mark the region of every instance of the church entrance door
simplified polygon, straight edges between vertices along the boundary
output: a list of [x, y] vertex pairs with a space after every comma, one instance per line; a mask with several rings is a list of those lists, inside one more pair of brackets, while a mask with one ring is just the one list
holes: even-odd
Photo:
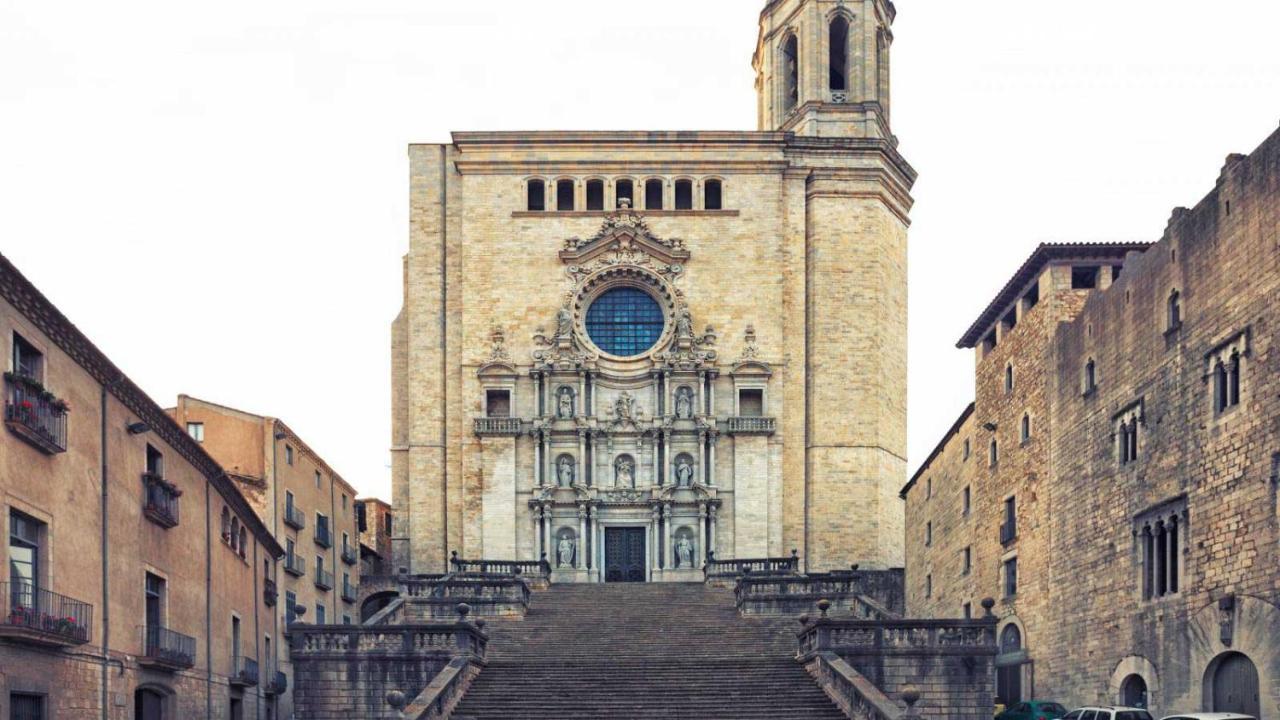
[[605, 527], [605, 582], [644, 582], [646, 578], [646, 529], [641, 527]]

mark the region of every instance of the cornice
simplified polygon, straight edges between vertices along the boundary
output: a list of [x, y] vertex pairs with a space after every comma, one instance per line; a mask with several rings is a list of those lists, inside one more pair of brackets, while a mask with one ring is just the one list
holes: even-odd
[[[464, 175], [562, 175], [569, 174], [592, 175], [706, 174], [711, 175], [734, 174], [769, 174], [779, 172], [787, 167], [786, 160], [730, 161], [677, 159], [667, 160], [620, 160], [616, 159], [600, 160], [568, 159], [561, 161], [544, 158], [525, 160], [512, 160], [508, 155], [493, 159], [455, 159], [455, 168]], [[706, 152], [709, 148], [701, 147], [695, 151]]]

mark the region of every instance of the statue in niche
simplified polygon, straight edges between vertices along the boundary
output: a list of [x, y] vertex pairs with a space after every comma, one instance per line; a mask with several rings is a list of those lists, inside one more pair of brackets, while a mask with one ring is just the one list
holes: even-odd
[[556, 338], [568, 338], [571, 336], [573, 316], [571, 310], [566, 306], [560, 309], [557, 314], [557, 325]]
[[634, 420], [636, 411], [634, 399], [629, 392], [623, 391], [615, 403], [615, 415], [620, 420]]
[[620, 456], [615, 464], [615, 486], [630, 488], [635, 486], [634, 472], [635, 468], [634, 463], [629, 456]]
[[691, 314], [687, 308], [683, 307], [678, 311], [677, 322], [677, 336], [680, 338], [692, 338], [693, 335]]
[[571, 419], [574, 415], [574, 391], [568, 387], [561, 387], [558, 392], [558, 405], [557, 414], [560, 419]]
[[676, 418], [685, 419], [693, 418], [693, 390], [686, 386], [682, 386], [677, 390], [675, 408], [676, 406]]
[[574, 480], [574, 463], [571, 457], [566, 456], [562, 456], [558, 462], [557, 471], [558, 482], [561, 487], [570, 487]]
[[687, 455], [682, 455], [677, 459], [676, 466], [676, 474], [677, 484], [682, 487], [690, 487], [692, 484], [694, 473], [693, 465]]
[[576, 548], [576, 544], [571, 536], [565, 535], [559, 540], [557, 552], [558, 567], [572, 567]]
[[692, 543], [686, 535], [681, 535], [677, 540], [674, 548], [676, 555], [676, 568], [684, 567], [689, 568], [693, 568], [693, 555], [694, 549]]

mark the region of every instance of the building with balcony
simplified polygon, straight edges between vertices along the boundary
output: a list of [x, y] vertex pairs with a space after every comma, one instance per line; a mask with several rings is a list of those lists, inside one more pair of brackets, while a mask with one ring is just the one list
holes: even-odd
[[[169, 413], [203, 449], [220, 462], [285, 551], [277, 588], [281, 600], [266, 618], [282, 636], [292, 619], [315, 624], [359, 622], [359, 610], [354, 598], [345, 598], [338, 579], [350, 575], [353, 587], [359, 585], [359, 568], [356, 491], [281, 419], [247, 412], [182, 394]], [[285, 644], [277, 642], [273, 657], [262, 657], [260, 665], [293, 677]], [[280, 719], [292, 714], [291, 694], [285, 692], [275, 695]]]
[[1258, 717], [1280, 716], [1280, 373], [1280, 334], [1275, 321], [1280, 303], [1280, 164], [1280, 133], [1275, 133], [1251, 155], [1229, 155], [1213, 190], [1193, 208], [1175, 209], [1163, 235], [1155, 244], [1045, 245], [1037, 249], [957, 343], [976, 353], [975, 398], [902, 491], [906, 504], [907, 610], [913, 616], [944, 618], [968, 615], [983, 596], [998, 598], [997, 694], [1006, 702], [1049, 697], [1070, 705], [1106, 703], [1146, 707], [1156, 716], [1191, 710], [1235, 711]]
[[[0, 255], [0, 345], [7, 358], [4, 375], [5, 429], [0, 432], [0, 527], [7, 542], [8, 559], [0, 573], [0, 717], [169, 720], [178, 718], [279, 717], [248, 670], [279, 645], [264, 591], [283, 549], [223, 469], [7, 260]], [[224, 524], [235, 532], [220, 536]]]

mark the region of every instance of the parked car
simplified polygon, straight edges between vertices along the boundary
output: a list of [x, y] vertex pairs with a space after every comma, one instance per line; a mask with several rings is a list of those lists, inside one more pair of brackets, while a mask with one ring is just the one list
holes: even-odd
[[1028, 701], [1015, 704], [996, 716], [996, 720], [1057, 720], [1061, 718], [1067, 713], [1067, 709], [1059, 703], [1046, 701]]
[[1201, 713], [1186, 713], [1167, 716], [1161, 720], [1258, 720], [1252, 716], [1234, 713], [1220, 712], [1205, 712]]
[[1154, 720], [1150, 713], [1144, 709], [1120, 706], [1088, 706], [1073, 710], [1065, 715], [1063, 720]]

